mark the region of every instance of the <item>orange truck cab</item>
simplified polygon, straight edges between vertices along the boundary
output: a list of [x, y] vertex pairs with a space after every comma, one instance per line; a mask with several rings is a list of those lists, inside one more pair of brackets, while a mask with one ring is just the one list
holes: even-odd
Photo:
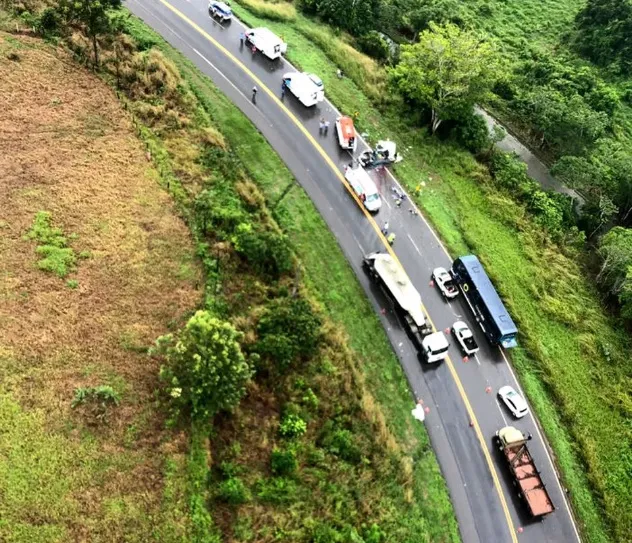
[[337, 135], [340, 147], [347, 150], [355, 151], [357, 147], [357, 137], [352, 118], [346, 116], [342, 116], [337, 118], [335, 123]]

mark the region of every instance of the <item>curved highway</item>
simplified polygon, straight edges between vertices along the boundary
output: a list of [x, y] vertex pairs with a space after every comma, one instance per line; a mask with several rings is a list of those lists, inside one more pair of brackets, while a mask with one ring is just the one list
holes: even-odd
[[[391, 174], [374, 174], [385, 203], [374, 221], [363, 211], [343, 184], [341, 172], [352, 157], [338, 147], [333, 126], [337, 111], [328, 101], [307, 110], [289, 93], [280, 101], [281, 74], [292, 69], [286, 60], [271, 61], [240, 46], [239, 35], [244, 27], [238, 20], [221, 24], [209, 18], [205, 0], [127, 0], [126, 6], [184, 54], [224, 92], [252, 121], [276, 150], [313, 201], [334, 235], [378, 314], [403, 367], [414, 395], [430, 408], [425, 423], [450, 493], [463, 541], [468, 543], [513, 542], [576, 542], [579, 537], [563, 491], [558, 480], [546, 445], [531, 414], [517, 422], [496, 400], [496, 391], [508, 383], [521, 390], [502, 351], [489, 345], [460, 297], [447, 303], [430, 283], [431, 270], [439, 266], [450, 268], [452, 259], [424, 218], [407, 198], [399, 209], [394, 205], [391, 188], [400, 186]], [[425, 365], [419, 362], [416, 351], [386, 299], [368, 280], [361, 266], [363, 254], [384, 249], [393, 251], [420, 293], [433, 324], [439, 330], [449, 329], [456, 320], [468, 321], [482, 350], [466, 363], [453, 341], [450, 347], [450, 359], [438, 365]], [[530, 522], [524, 506], [516, 497], [507, 471], [492, 442], [495, 432], [508, 423], [535, 435], [529, 446], [557, 510], [540, 522]], [[393, 249], [389, 248], [379, 230], [386, 220], [397, 237]], [[319, 135], [319, 119], [323, 115], [333, 124], [328, 136]], [[259, 89], [256, 105], [251, 102], [251, 90], [255, 84]], [[362, 141], [357, 154], [366, 148]]]

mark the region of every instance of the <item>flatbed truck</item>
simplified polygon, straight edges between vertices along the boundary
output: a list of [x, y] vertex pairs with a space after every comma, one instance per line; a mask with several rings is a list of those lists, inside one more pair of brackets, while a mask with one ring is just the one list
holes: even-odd
[[513, 483], [517, 490], [519, 496], [525, 503], [532, 517], [538, 519], [542, 519], [555, 510], [553, 503], [527, 446], [527, 441], [531, 440], [531, 435], [526, 436], [519, 430], [511, 426], [507, 426], [496, 432], [495, 442], [504, 457], [512, 476]]

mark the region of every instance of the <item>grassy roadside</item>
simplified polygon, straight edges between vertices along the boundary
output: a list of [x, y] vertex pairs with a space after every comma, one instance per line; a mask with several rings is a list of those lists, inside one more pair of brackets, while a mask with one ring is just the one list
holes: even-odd
[[[429, 541], [457, 541], [459, 536], [447, 490], [423, 427], [414, 423], [409, 413], [413, 403], [404, 375], [381, 327], [330, 232], [303, 191], [297, 188], [288, 195], [275, 211], [275, 218], [281, 227], [288, 232], [294, 248], [304, 267], [305, 281], [352, 349], [358, 365], [353, 370], [371, 393], [362, 398], [363, 408], [377, 414], [372, 423], [384, 424], [385, 437], [390, 433], [395, 442], [388, 446], [404, 453], [404, 472], [409, 472], [405, 501], [400, 503], [402, 489], [396, 479], [386, 482], [376, 477], [374, 486], [391, 502], [390, 508], [402, 511], [389, 536], [405, 542], [413, 537]], [[184, 58], [134, 19], [129, 26], [132, 36], [148, 38], [176, 66], [182, 78], [193, 92], [201, 109], [211, 119], [213, 124], [222, 135], [237, 160], [244, 165], [249, 177], [257, 184], [269, 201], [293, 179], [290, 173], [250, 121]], [[247, 404], [243, 409], [241, 425], [250, 423]], [[239, 522], [233, 529], [241, 533], [242, 528]], [[154, 157], [161, 143], [155, 141]], [[310, 503], [313, 497], [304, 496], [305, 503]], [[258, 441], [268, 441], [265, 432]], [[371, 401], [376, 401], [377, 409], [370, 406]], [[223, 508], [216, 512], [224, 517]], [[255, 489], [263, 483], [255, 482]], [[349, 305], [349, 299], [358, 301]], [[321, 257], [328, 254], [327, 262]]]
[[[396, 168], [397, 177], [410, 189], [425, 180], [427, 185], [418, 201], [453, 253], [478, 252], [506, 300], [522, 331], [521, 348], [512, 353], [513, 363], [551, 443], [566, 486], [571, 489], [571, 500], [585, 535], [591, 541], [625, 540], [630, 530], [630, 516], [622, 513], [629, 502], [630, 441], [619, 437], [631, 435], [626, 421], [631, 413], [625, 360], [629, 341], [602, 311], [597, 294], [574, 261], [546, 239], [531, 223], [523, 208], [493, 188], [487, 172], [463, 151], [430, 138], [423, 132], [402, 122], [389, 109], [380, 117], [370, 103], [365, 92], [349, 78], [339, 82], [334, 74], [338, 65], [347, 68], [332, 51], [338, 41], [332, 32], [298, 14], [288, 16], [283, 22], [261, 19], [242, 6], [234, 5], [234, 12], [250, 26], [266, 26], [285, 37], [289, 44], [288, 58], [302, 69], [313, 71], [323, 78], [329, 98], [345, 112], [361, 111], [360, 126], [373, 139], [389, 135], [404, 151], [405, 161]], [[320, 49], [322, 39], [313, 39], [317, 35], [329, 36], [327, 48]]]

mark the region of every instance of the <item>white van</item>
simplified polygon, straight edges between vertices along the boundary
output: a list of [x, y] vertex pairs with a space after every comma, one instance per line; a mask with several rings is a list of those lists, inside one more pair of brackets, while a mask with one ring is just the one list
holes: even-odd
[[283, 75], [283, 82], [285, 86], [291, 93], [295, 95], [300, 102], [308, 108], [324, 100], [324, 86], [322, 80], [313, 74], [309, 73], [292, 72]]
[[361, 167], [353, 168], [349, 166], [345, 168], [345, 178], [353, 190], [361, 200], [368, 211], [375, 213], [380, 209], [382, 202], [376, 185], [367, 172]]
[[268, 29], [263, 27], [251, 29], [245, 32], [246, 41], [260, 51], [267, 57], [272, 60], [278, 59], [281, 55], [286, 53], [287, 45], [278, 37]]

